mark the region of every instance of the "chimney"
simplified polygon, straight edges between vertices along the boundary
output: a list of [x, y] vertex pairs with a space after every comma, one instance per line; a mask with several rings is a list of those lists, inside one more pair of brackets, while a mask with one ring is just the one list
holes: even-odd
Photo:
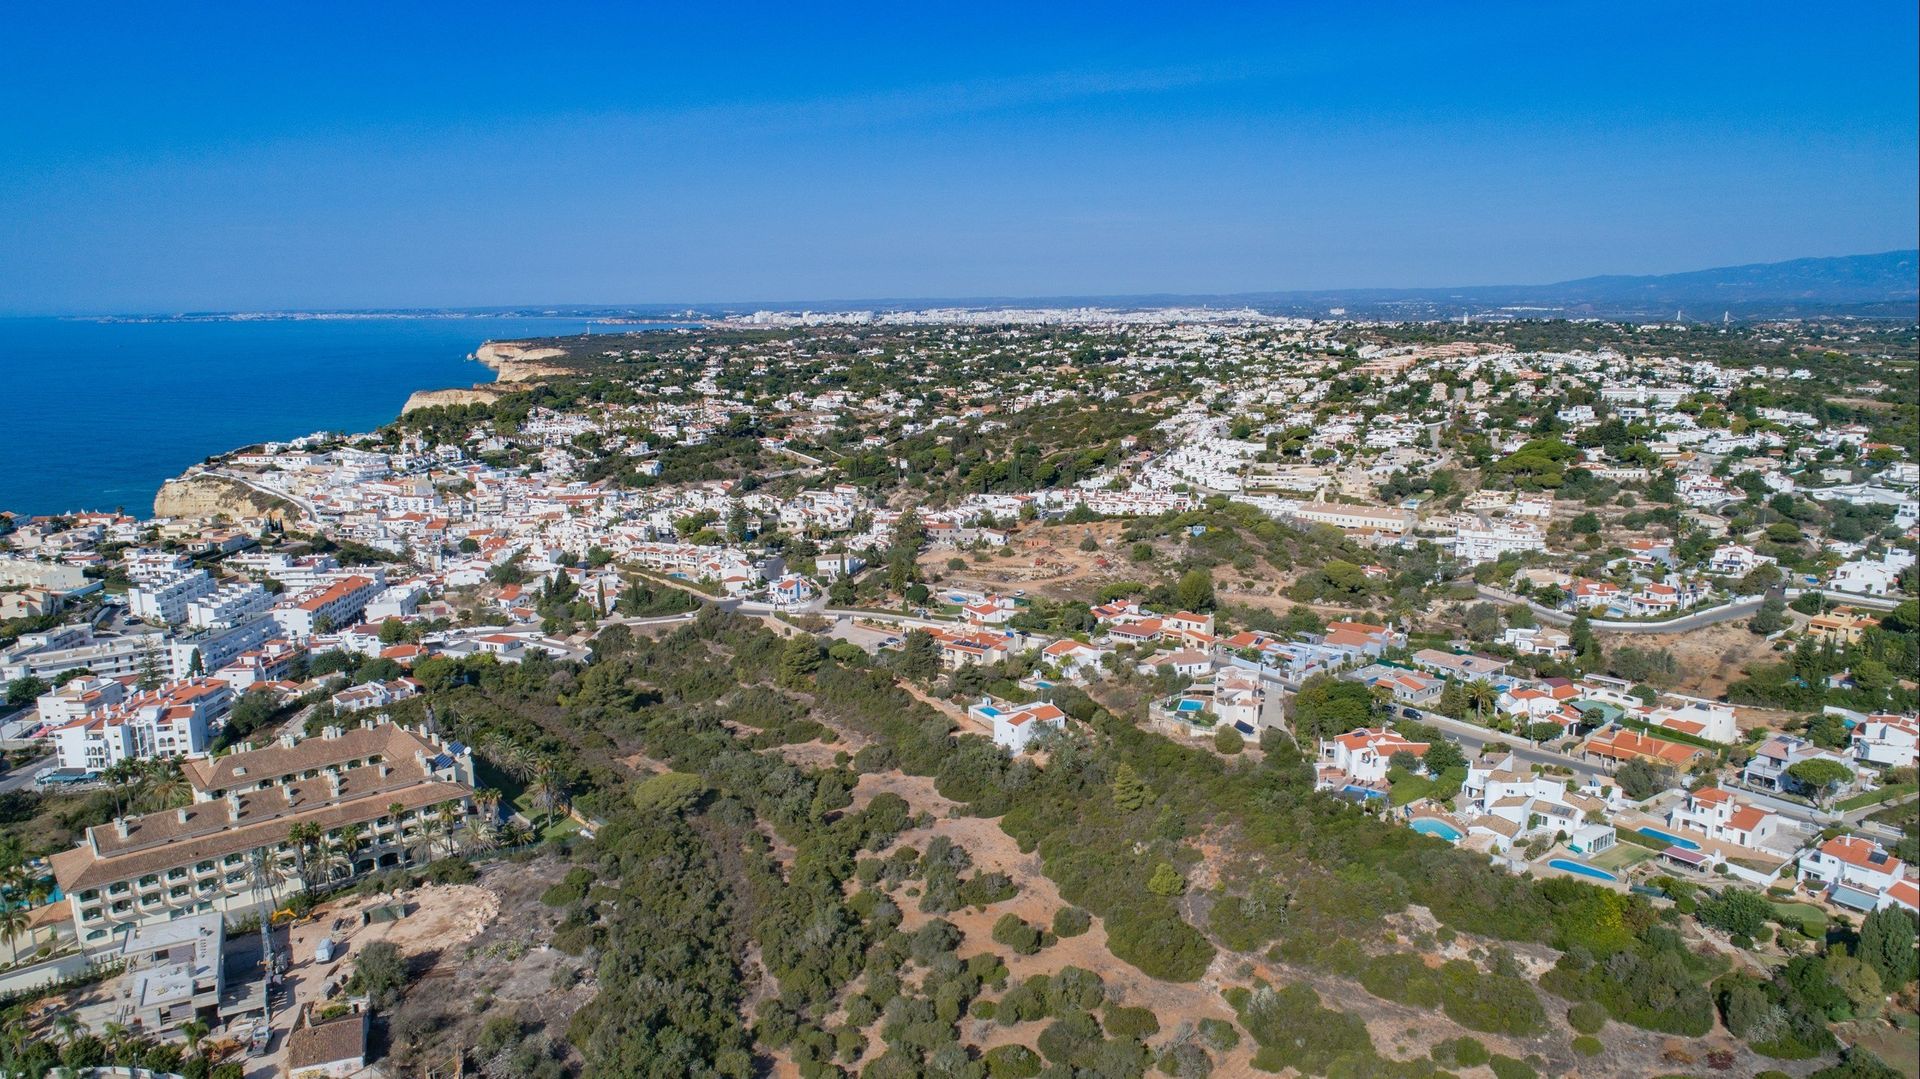
[[177, 822], [183, 825], [187, 824], [189, 820], [190, 812], [187, 807], [182, 807], [177, 809], [176, 816]]
[[279, 740], [281, 745], [286, 748], [293, 748], [299, 742], [299, 737], [294, 731], [286, 731], [281, 736]]
[[229, 791], [225, 797], [231, 819], [236, 821], [241, 817], [243, 807], [241, 794], [237, 791]]
[[342, 795], [343, 789], [341, 774], [337, 772], [328, 772], [328, 780], [330, 792], [333, 798], [337, 799]]
[[130, 834], [130, 828], [128, 820], [124, 817], [116, 817], [114, 820], [114, 827], [117, 837], [123, 840], [127, 839]]
[[291, 808], [296, 804], [298, 799], [296, 789], [293, 784], [287, 784], [281, 787], [287, 807]]
[[381, 763], [378, 767], [378, 774], [381, 779], [386, 779], [392, 775], [392, 769], [387, 763]]
[[335, 740], [341, 737], [343, 732], [342, 728], [337, 725], [329, 725], [323, 728], [323, 739], [328, 740]]

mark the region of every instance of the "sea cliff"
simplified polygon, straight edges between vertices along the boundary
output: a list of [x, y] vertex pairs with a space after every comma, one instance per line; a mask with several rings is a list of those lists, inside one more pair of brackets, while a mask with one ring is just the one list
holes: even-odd
[[566, 355], [561, 349], [532, 347], [526, 342], [486, 342], [474, 353], [473, 358], [493, 370], [497, 376], [494, 384], [477, 384], [472, 387], [417, 391], [410, 395], [402, 409], [402, 415], [424, 408], [470, 404], [490, 404], [518, 387], [509, 384], [522, 384], [535, 382], [542, 378], [568, 374], [566, 368], [540, 362]]

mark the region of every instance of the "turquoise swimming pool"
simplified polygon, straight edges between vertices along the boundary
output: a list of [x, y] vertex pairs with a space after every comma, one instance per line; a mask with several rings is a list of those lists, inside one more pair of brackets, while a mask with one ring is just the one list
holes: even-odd
[[1413, 820], [1409, 825], [1411, 829], [1422, 834], [1434, 836], [1456, 844], [1463, 838], [1463, 834], [1456, 828], [1441, 819], [1430, 817], [1421, 817]]
[[1640, 834], [1686, 850], [1699, 850], [1700, 846], [1697, 842], [1648, 826], [1644, 826], [1637, 829]]
[[1179, 701], [1175, 708], [1182, 713], [1197, 713], [1205, 710], [1205, 703], [1197, 699], [1187, 698]]
[[1565, 859], [1553, 859], [1548, 862], [1549, 866], [1564, 871], [1603, 880], [1614, 881], [1618, 879], [1614, 874], [1582, 863]]

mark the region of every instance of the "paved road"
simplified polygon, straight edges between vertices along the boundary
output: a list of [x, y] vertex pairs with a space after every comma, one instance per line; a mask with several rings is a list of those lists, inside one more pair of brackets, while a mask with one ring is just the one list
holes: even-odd
[[50, 754], [36, 759], [30, 762], [18, 764], [4, 776], [0, 778], [0, 795], [31, 786], [36, 772], [55, 763], [55, 757]]
[[306, 498], [266, 486], [249, 475], [217, 467], [202, 468], [202, 473], [235, 482], [257, 492], [295, 506], [307, 521], [318, 524], [320, 516], [314, 504]]
[[[1760, 607], [1764, 597], [1754, 596], [1713, 607], [1694, 611], [1672, 619], [1655, 622], [1622, 621], [1590, 618], [1590, 625], [1595, 631], [1661, 634], [1681, 633], [1728, 621], [1750, 617]], [[1574, 614], [1542, 606], [1513, 593], [1478, 585], [1476, 591], [1480, 598], [1503, 604], [1524, 603], [1541, 622], [1560, 627], [1570, 626], [1574, 619]]]

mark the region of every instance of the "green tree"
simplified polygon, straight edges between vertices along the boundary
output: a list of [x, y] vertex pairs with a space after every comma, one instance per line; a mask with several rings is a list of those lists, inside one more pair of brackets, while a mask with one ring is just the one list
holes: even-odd
[[680, 813], [697, 804], [707, 791], [706, 783], [698, 776], [682, 772], [670, 771], [651, 776], [636, 785], [633, 795], [634, 806], [644, 813]]
[[1172, 896], [1184, 893], [1187, 885], [1183, 876], [1169, 863], [1164, 861], [1157, 864], [1147, 883], [1147, 889], [1154, 894], [1164, 896]]
[[1151, 788], [1141, 779], [1130, 765], [1123, 762], [1116, 769], [1112, 782], [1113, 799], [1117, 807], [1131, 813], [1145, 806], [1152, 798]]
[[1188, 611], [1201, 612], [1212, 610], [1215, 605], [1214, 585], [1210, 571], [1203, 568], [1195, 568], [1182, 575], [1176, 587], [1175, 598], [1181, 608]]
[[1735, 938], [1754, 938], [1762, 932], [1775, 913], [1764, 895], [1754, 890], [1729, 886], [1716, 897], [1701, 904], [1696, 915], [1702, 923], [1720, 929]]
[[1786, 624], [1784, 600], [1776, 594], [1770, 594], [1763, 601], [1748, 623], [1749, 630], [1758, 635], [1770, 635], [1784, 628]]
[[804, 686], [821, 664], [820, 648], [817, 641], [809, 634], [797, 634], [788, 640], [781, 652], [778, 665], [778, 677], [781, 684], [790, 687]]
[[1244, 747], [1244, 739], [1237, 729], [1224, 724], [1215, 732], [1214, 743], [1216, 751], [1226, 755], [1236, 755], [1242, 752]]
[[909, 678], [924, 680], [931, 677], [938, 671], [940, 664], [940, 649], [930, 632], [923, 629], [913, 629], [908, 632], [903, 640], [901, 670]]
[[374, 941], [362, 948], [357, 958], [347, 987], [352, 991], [364, 994], [376, 1009], [388, 1009], [398, 998], [399, 993], [406, 983], [406, 965], [397, 947], [389, 941]]
[[15, 680], [8, 685], [5, 702], [10, 706], [22, 706], [32, 702], [39, 696], [48, 692], [51, 687], [43, 680], [32, 675]]
[[1861, 926], [1856, 954], [1875, 969], [1885, 986], [1896, 989], [1913, 980], [1920, 971], [1920, 960], [1916, 960], [1915, 944], [1916, 932], [1913, 915], [1899, 909], [1889, 906], [1868, 914]]
[[1853, 778], [1852, 770], [1840, 762], [1823, 758], [1816, 758], [1798, 762], [1788, 767], [1785, 774], [1822, 804], [1843, 785]]

